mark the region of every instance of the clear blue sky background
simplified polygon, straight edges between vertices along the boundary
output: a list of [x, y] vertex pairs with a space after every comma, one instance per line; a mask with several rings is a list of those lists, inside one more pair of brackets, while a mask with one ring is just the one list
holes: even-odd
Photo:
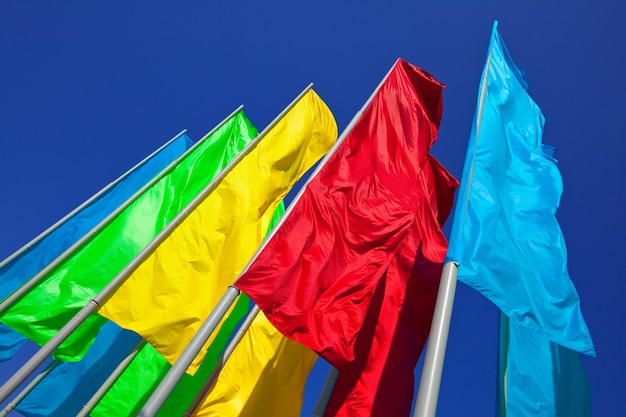
[[[446, 85], [441, 135], [432, 152], [455, 176], [460, 177], [492, 24], [495, 19], [515, 62], [526, 71], [530, 92], [546, 116], [544, 143], [554, 145], [566, 187], [557, 216], [568, 244], [570, 274], [581, 296], [583, 312], [595, 343], [598, 359], [582, 358], [592, 388], [594, 416], [615, 416], [623, 412], [626, 366], [624, 358], [626, 303], [622, 264], [626, 236], [624, 188], [626, 123], [626, 3], [620, 0], [526, 1], [354, 1], [207, 2], [121, 1], [95, 2], [76, 1], [30, 2], [7, 0], [0, 3], [0, 258], [6, 257], [183, 129], [196, 141], [241, 103], [252, 122], [261, 130], [310, 82], [331, 108], [342, 131], [398, 56], [425, 69]], [[493, 305], [469, 287], [459, 283], [437, 416], [491, 416], [494, 412], [498, 312]], [[311, 375], [304, 415], [309, 415], [327, 371], [322, 365]], [[33, 351], [32, 347], [23, 349], [14, 360], [0, 365], [0, 383]]]

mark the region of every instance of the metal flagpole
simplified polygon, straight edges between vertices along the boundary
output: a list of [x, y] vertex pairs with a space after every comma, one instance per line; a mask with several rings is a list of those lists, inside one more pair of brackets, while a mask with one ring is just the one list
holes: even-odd
[[[172, 171], [178, 164], [208, 137], [209, 133], [183, 154], [176, 159], [155, 177], [129, 198], [120, 206], [107, 216], [90, 231], [69, 247], [54, 260], [26, 282], [10, 295], [0, 302], [0, 313], [4, 312], [41, 281], [47, 274], [64, 261], [78, 249], [111, 222], [114, 218], [131, 204], [148, 189], [161, 179], [165, 175]], [[222, 124], [228, 120], [228, 118], [212, 130], [215, 131]], [[174, 140], [187, 131], [185, 130], [171, 140]], [[241, 106], [233, 112], [229, 118], [243, 107]]]
[[212, 388], [216, 381], [221, 371], [226, 364], [232, 353], [258, 314], [261, 309], [257, 306], [255, 304], [248, 314], [246, 318], [237, 331], [220, 357], [214, 369], [192, 403], [188, 408], [183, 417], [190, 417], [201, 403]]
[[4, 409], [0, 411], [0, 417], [7, 416], [11, 411], [15, 409], [20, 402], [35, 388], [37, 384], [51, 372], [60, 362], [58, 361], [54, 361], [42, 372], [33, 379], [15, 398], [8, 403]]
[[104, 396], [111, 387], [120, 376], [128, 367], [132, 361], [137, 355], [142, 348], [146, 345], [146, 341], [142, 339], [134, 348], [119, 364], [83, 407], [76, 417], [86, 417]]
[[339, 373], [337, 369], [332, 366], [330, 370], [315, 408], [312, 414], [312, 417], [322, 417], [324, 413], [336, 381], [338, 377]]
[[[221, 318], [239, 293], [238, 288], [230, 287], [223, 296], [218, 305], [222, 303], [226, 306], [223, 311], [218, 311], [218, 307], [213, 310], [184, 351], [157, 388], [139, 413], [138, 417], [153, 417], [158, 411], [177, 383], [209, 337], [215, 329]], [[356, 114], [331, 148], [315, 169], [293, 200], [281, 218], [264, 240], [243, 270], [241, 274], [245, 273], [253, 262], [286, 220], [297, 202], [302, 196], [306, 187], [338, 149], [379, 90], [399, 61], [397, 61], [388, 72], [362, 107]]]
[[[239, 290], [230, 286], [215, 308], [201, 326], [188, 345], [148, 400], [140, 412], [138, 416], [152, 416], [156, 414], [200, 350], [215, 329], [226, 312], [235, 299], [239, 294]], [[285, 116], [312, 87], [314, 83], [311, 83], [269, 124], [249, 146], [250, 150], [254, 148], [259, 141]], [[230, 163], [234, 165], [238, 162], [249, 152], [242, 152]], [[277, 224], [273, 230], [279, 226]]]
[[[262, 137], [260, 134], [256, 139], [248, 144], [244, 150], [225, 167], [175, 218], [114, 278], [92, 299], [38, 351], [0, 388], [0, 402], [4, 401], [51, 353], [93, 312], [113, 294], [145, 259], [149, 256], [198, 205], [214, 190], [224, 177], [244, 155], [250, 152]], [[230, 119], [240, 108], [232, 113], [211, 132], [216, 130]]]
[[414, 413], [414, 417], [434, 417], [436, 411], [448, 335], [456, 287], [458, 267], [454, 262], [449, 262], [444, 265], [428, 342]]
[[[414, 417], [434, 417], [436, 412], [443, 366], [453, 305], [459, 265], [454, 262], [449, 262], [444, 265], [430, 333], [415, 406]], [[491, 51], [493, 39], [492, 37], [488, 56], [481, 82], [482, 86], [476, 121], [476, 142], [479, 138], [482, 116], [486, 94], [489, 70], [492, 55]], [[469, 187], [467, 193], [466, 199], [469, 198]], [[471, 178], [464, 179], [469, 182]]]
[[27, 250], [39, 241], [44, 238], [65, 222], [70, 218], [87, 206], [115, 185], [121, 181], [149, 160], [155, 155], [174, 141], [188, 131], [185, 129], [175, 136], [170, 140], [134, 166], [121, 176], [109, 184], [73, 210], [30, 241], [9, 256], [0, 263], [0, 269]]

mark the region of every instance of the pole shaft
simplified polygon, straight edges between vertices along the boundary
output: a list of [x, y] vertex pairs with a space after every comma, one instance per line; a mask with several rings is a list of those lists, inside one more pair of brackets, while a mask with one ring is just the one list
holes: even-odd
[[0, 263], [0, 269], [51, 233], [77, 213], [87, 206], [129, 175], [170, 144], [188, 131], [185, 129], [171, 139], [119, 177], [117, 179], [110, 183], [62, 218], [49, 227], [44, 231], [24, 245], [1, 262]]
[[0, 389], [0, 403], [6, 400], [10, 394], [34, 372], [75, 329], [88, 317], [90, 313], [96, 310], [98, 304], [91, 299], [90, 302], [86, 305], [62, 328], [40, 349], [10, 378], [5, 383]]
[[152, 394], [139, 413], [138, 417], [152, 417], [157, 413], [189, 366], [200, 351], [208, 339], [239, 294], [239, 290], [231, 286], [222, 297], [214, 309], [205, 321], [172, 367]]
[[[4, 401], [55, 349], [93, 312], [112, 294], [149, 255], [158, 245], [169, 236], [176, 226], [182, 222], [189, 214], [219, 182], [222, 178], [214, 178], [212, 182], [184, 209], [165, 227], [149, 245], [145, 248], [87, 304], [52, 338], [0, 388], [0, 402]], [[211, 131], [213, 132], [225, 123], [243, 107], [241, 106]], [[172, 168], [178, 162], [177, 161], [169, 165], [168, 169]], [[230, 164], [226, 169], [233, 169]]]
[[260, 311], [260, 308], [255, 304], [248, 314], [246, 318], [237, 331], [222, 354], [211, 374], [199, 392], [194, 399], [193, 403], [189, 406], [183, 417], [190, 417], [201, 403], [212, 388], [216, 381], [221, 371], [226, 364], [232, 353]]
[[436, 412], [442, 372], [454, 299], [456, 287], [458, 268], [454, 262], [449, 262], [444, 265], [428, 342], [414, 413], [414, 417], [434, 417]]
[[315, 408], [312, 414], [312, 417], [322, 417], [324, 413], [336, 381], [338, 377], [339, 373], [337, 369], [332, 366], [325, 382], [321, 393]]
[[133, 349], [119, 364], [83, 407], [76, 417], [86, 417], [104, 396], [111, 387], [120, 376], [128, 367], [132, 361], [146, 344], [145, 340], [141, 340]]
[[23, 399], [35, 388], [37, 384], [51, 372], [59, 363], [58, 361], [54, 361], [42, 372], [33, 379], [16, 397], [12, 399], [2, 411], [0, 411], [0, 417], [7, 416], [12, 410], [16, 408]]
[[295, 206], [304, 193], [307, 186], [311, 181], [322, 169], [344, 141], [380, 89], [399, 60], [395, 63], [375, 89], [359, 111], [355, 115], [335, 142], [331, 148], [320, 162], [316, 168], [311, 174], [306, 182], [301, 188], [285, 211], [283, 215], [274, 227], [271, 232], [267, 234], [265, 238], [242, 271], [240, 276], [245, 273], [284, 223]]

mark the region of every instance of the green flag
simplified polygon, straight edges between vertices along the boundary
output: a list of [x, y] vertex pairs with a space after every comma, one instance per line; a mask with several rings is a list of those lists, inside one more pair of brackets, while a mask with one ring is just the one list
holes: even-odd
[[[71, 256], [49, 273], [41, 283], [0, 316], [0, 321], [37, 343], [43, 345], [113, 278], [199, 193], [234, 155], [257, 135], [256, 130], [240, 110], [200, 143], [172, 170], [146, 191]], [[54, 353], [55, 360], [76, 361], [80, 359], [93, 341], [100, 326], [107, 320], [95, 313], [88, 317]]]

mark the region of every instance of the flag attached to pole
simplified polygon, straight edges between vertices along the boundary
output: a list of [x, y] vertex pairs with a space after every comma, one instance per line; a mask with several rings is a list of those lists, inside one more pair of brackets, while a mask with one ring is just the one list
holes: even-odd
[[[379, 318], [380, 305], [369, 306], [376, 292], [385, 286], [389, 267], [404, 249], [410, 254], [408, 262], [398, 262], [398, 279], [407, 280], [413, 268], [416, 253], [427, 262], [438, 264], [437, 268], [420, 271], [413, 284], [436, 289], [432, 293], [433, 304], [447, 242], [440, 228], [452, 205], [452, 194], [458, 183], [428, 153], [436, 138], [442, 110], [442, 85], [426, 72], [402, 60], [398, 60], [351, 131], [310, 182], [282, 225], [235, 285], [251, 297], [281, 333], [311, 348], [342, 372], [355, 358], [360, 333], [369, 314], [373, 314], [373, 326]], [[426, 335], [430, 321], [429, 315], [422, 317], [427, 321]], [[405, 304], [402, 298], [397, 306]]]
[[[184, 132], [169, 141], [130, 170], [89, 199], [2, 263], [0, 267], [0, 300], [5, 298], [95, 228], [109, 215], [129, 199], [153, 178], [192, 146], [192, 142]], [[10, 359], [20, 346], [26, 341], [25, 337], [0, 323], [0, 361]]]
[[459, 264], [458, 279], [478, 290], [498, 306], [511, 320], [565, 347], [593, 356], [595, 352], [591, 338], [580, 309], [580, 299], [568, 274], [565, 242], [555, 214], [560, 202], [563, 186], [561, 176], [550, 148], [542, 145], [544, 118], [539, 108], [526, 91], [527, 85], [520, 70], [515, 66], [497, 30], [497, 21], [494, 25], [487, 61], [481, 82], [477, 110], [464, 165], [463, 178], [455, 211], [447, 259]]
[[[97, 294], [210, 182], [219, 166], [220, 154], [215, 152], [214, 143], [227, 143], [255, 137], [257, 132], [241, 111], [237, 111], [206, 138], [190, 149], [175, 167], [145, 191], [72, 255], [47, 274], [43, 281], [1, 315], [0, 320], [42, 346]], [[60, 360], [75, 361], [81, 358], [95, 337], [99, 328], [107, 320], [96, 314], [91, 314], [54, 353], [55, 358]], [[225, 149], [224, 144], [216, 149]]]
[[[124, 283], [99, 310], [100, 314], [140, 334], [173, 364], [217, 303], [221, 295], [235, 280], [263, 239], [275, 208], [295, 183], [331, 146], [337, 135], [336, 124], [330, 110], [313, 90], [309, 90], [226, 175], [219, 184], [159, 246], [141, 263]], [[188, 372], [193, 373], [202, 359], [202, 353], [196, 357]]]

